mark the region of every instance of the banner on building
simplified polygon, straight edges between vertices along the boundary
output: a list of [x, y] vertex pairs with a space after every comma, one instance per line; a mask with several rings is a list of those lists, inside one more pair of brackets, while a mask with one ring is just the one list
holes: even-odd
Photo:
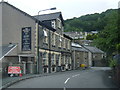
[[22, 28], [22, 51], [30, 51], [31, 49], [31, 27], [24, 27], [26, 28]]

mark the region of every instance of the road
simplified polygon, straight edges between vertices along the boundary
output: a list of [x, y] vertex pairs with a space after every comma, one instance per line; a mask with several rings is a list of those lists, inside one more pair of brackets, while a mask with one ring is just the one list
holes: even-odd
[[99, 67], [97, 68], [92, 68], [88, 70], [78, 70], [63, 72], [56, 74], [58, 73], [48, 76], [47, 76], [35, 78], [30, 79], [22, 81], [11, 86], [8, 88], [64, 88], [64, 89], [65, 90], [65, 88], [117, 88], [116, 87], [112, 82], [112, 81], [111, 77], [107, 74], [107, 70], [109, 70], [109, 68], [103, 68]]

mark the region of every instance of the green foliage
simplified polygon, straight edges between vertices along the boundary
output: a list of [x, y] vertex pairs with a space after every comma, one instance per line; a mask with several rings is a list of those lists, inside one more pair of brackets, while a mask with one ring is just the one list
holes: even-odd
[[65, 20], [65, 31], [87, 31], [88, 32], [94, 30], [100, 31], [104, 29], [104, 28], [107, 24], [108, 20], [107, 17], [108, 19], [109, 15], [115, 11], [117, 10], [109, 9], [111, 10], [107, 10], [107, 11], [100, 14], [98, 13], [85, 15], [78, 18], [69, 19]]
[[97, 38], [97, 35], [96, 34], [90, 35], [91, 34], [87, 35], [86, 39], [89, 40], [93, 40]]
[[94, 45], [95, 45], [104, 51], [107, 52], [108, 55], [113, 55], [111, 54], [117, 51], [116, 46], [117, 45], [119, 40], [118, 35], [119, 37], [120, 33], [118, 29], [118, 11], [116, 10], [114, 11], [113, 11], [110, 13], [106, 14], [105, 18], [106, 18], [107, 23], [105, 27], [104, 25], [104, 29], [99, 32], [98, 37], [98, 38], [94, 40]]
[[116, 49], [120, 55], [120, 43], [116, 45]]
[[116, 67], [117, 65], [117, 61], [112, 59], [109, 61], [109, 66], [112, 67]]

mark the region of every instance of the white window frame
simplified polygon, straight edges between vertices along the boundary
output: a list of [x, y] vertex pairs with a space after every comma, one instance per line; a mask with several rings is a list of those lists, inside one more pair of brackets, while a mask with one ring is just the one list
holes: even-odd
[[54, 19], [52, 22], [51, 20], [51, 25], [55, 30], [56, 28], [56, 23]]
[[44, 43], [48, 43], [48, 34], [47, 30], [44, 29], [43, 31], [44, 33], [44, 37], [43, 41]]
[[61, 21], [58, 17], [57, 22], [58, 20], [58, 28], [62, 29], [61, 28]]

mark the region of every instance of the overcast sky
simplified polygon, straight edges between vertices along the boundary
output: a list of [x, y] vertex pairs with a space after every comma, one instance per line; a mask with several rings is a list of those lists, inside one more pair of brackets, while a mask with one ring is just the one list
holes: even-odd
[[64, 19], [69, 19], [74, 17], [78, 17], [83, 15], [96, 13], [100, 13], [107, 10], [108, 9], [117, 9], [118, 7], [118, 3], [120, 0], [5, 0], [3, 1], [8, 1], [8, 3], [9, 3], [20, 9], [33, 16], [33, 15], [37, 15], [38, 11], [41, 10], [50, 8], [55, 7], [58, 9], [56, 10], [50, 11], [46, 11], [39, 13], [41, 14], [50, 13], [54, 12], [61, 11]]

